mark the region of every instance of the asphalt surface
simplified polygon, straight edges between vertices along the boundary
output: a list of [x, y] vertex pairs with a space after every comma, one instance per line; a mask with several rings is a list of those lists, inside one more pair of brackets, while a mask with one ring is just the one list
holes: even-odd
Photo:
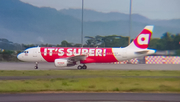
[[0, 102], [179, 102], [180, 100], [180, 94], [164, 93], [37, 93], [35, 94], [0, 94]]
[[[180, 70], [180, 65], [174, 64], [175, 65], [169, 64], [165, 65], [165, 64], [145, 64], [87, 64], [88, 68], [87, 70]], [[34, 63], [20, 62], [1, 62], [0, 65], [0, 70], [77, 70], [76, 67], [77, 66], [69, 67], [62, 67], [56, 68], [53, 63], [40, 63], [39, 65], [39, 69], [33, 69]], [[77, 78], [83, 78], [87, 77], [88, 78], [93, 78], [98, 76], [63, 76], [59, 75], [57, 76], [0, 76], [0, 80], [20, 80], [37, 79], [41, 79], [64, 78], [72, 78], [70, 77]], [[179, 76], [102, 76], [105, 77], [118, 77], [127, 78], [131, 77], [146, 78], [180, 78]]]
[[[180, 70], [180, 65], [178, 64], [110, 64], [106, 63], [104, 64], [87, 64], [88, 69], [86, 70], [110, 70], [108, 69], [115, 70]], [[35, 63], [19, 62], [0, 62], [0, 70], [36, 70], [34, 69]], [[77, 64], [76, 66], [68, 67], [55, 67], [54, 63], [39, 63], [39, 69], [37, 70], [73, 70], [77, 69]]]

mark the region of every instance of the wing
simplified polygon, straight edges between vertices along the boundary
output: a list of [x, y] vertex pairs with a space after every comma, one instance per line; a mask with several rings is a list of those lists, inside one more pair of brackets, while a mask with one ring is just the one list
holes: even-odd
[[69, 57], [66, 59], [71, 60], [76, 62], [82, 60], [84, 60], [88, 57], [85, 55], [79, 55], [75, 56]]

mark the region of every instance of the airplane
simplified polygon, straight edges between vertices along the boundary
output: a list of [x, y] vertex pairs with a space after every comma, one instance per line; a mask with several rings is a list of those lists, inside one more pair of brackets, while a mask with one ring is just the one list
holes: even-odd
[[87, 69], [87, 68], [86, 64], [91, 63], [106, 63], [117, 62], [126, 60], [130, 60], [130, 59], [144, 56], [152, 54], [153, 54], [157, 51], [154, 49], [148, 49], [148, 45], [150, 41], [153, 31], [154, 26], [152, 25], [147, 25], [141, 32], [127, 47], [121, 48], [122, 47], [116, 48], [87, 48], [81, 47], [83, 48], [63, 47], [35, 47], [29, 48], [17, 55], [17, 58], [22, 61], [32, 62], [36, 62], [35, 69], [38, 69], [38, 63], [41, 62], [54, 62], [55, 66], [58, 67], [68, 67], [77, 65], [77, 62], [80, 62], [80, 65], [77, 66], [77, 69]]

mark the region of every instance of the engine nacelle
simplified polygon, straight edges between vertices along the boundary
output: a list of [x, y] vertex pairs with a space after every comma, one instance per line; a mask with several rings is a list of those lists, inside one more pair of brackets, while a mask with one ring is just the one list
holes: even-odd
[[76, 62], [69, 61], [66, 59], [55, 59], [55, 61], [54, 62], [56, 67], [65, 67], [72, 66], [76, 65]]

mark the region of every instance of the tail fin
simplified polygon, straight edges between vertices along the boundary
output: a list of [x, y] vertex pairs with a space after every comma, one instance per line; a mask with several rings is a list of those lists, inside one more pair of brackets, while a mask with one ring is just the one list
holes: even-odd
[[152, 25], [147, 25], [142, 31], [133, 41], [134, 42], [130, 42], [132, 43], [126, 47], [130, 48], [147, 49], [151, 38], [154, 26]]

